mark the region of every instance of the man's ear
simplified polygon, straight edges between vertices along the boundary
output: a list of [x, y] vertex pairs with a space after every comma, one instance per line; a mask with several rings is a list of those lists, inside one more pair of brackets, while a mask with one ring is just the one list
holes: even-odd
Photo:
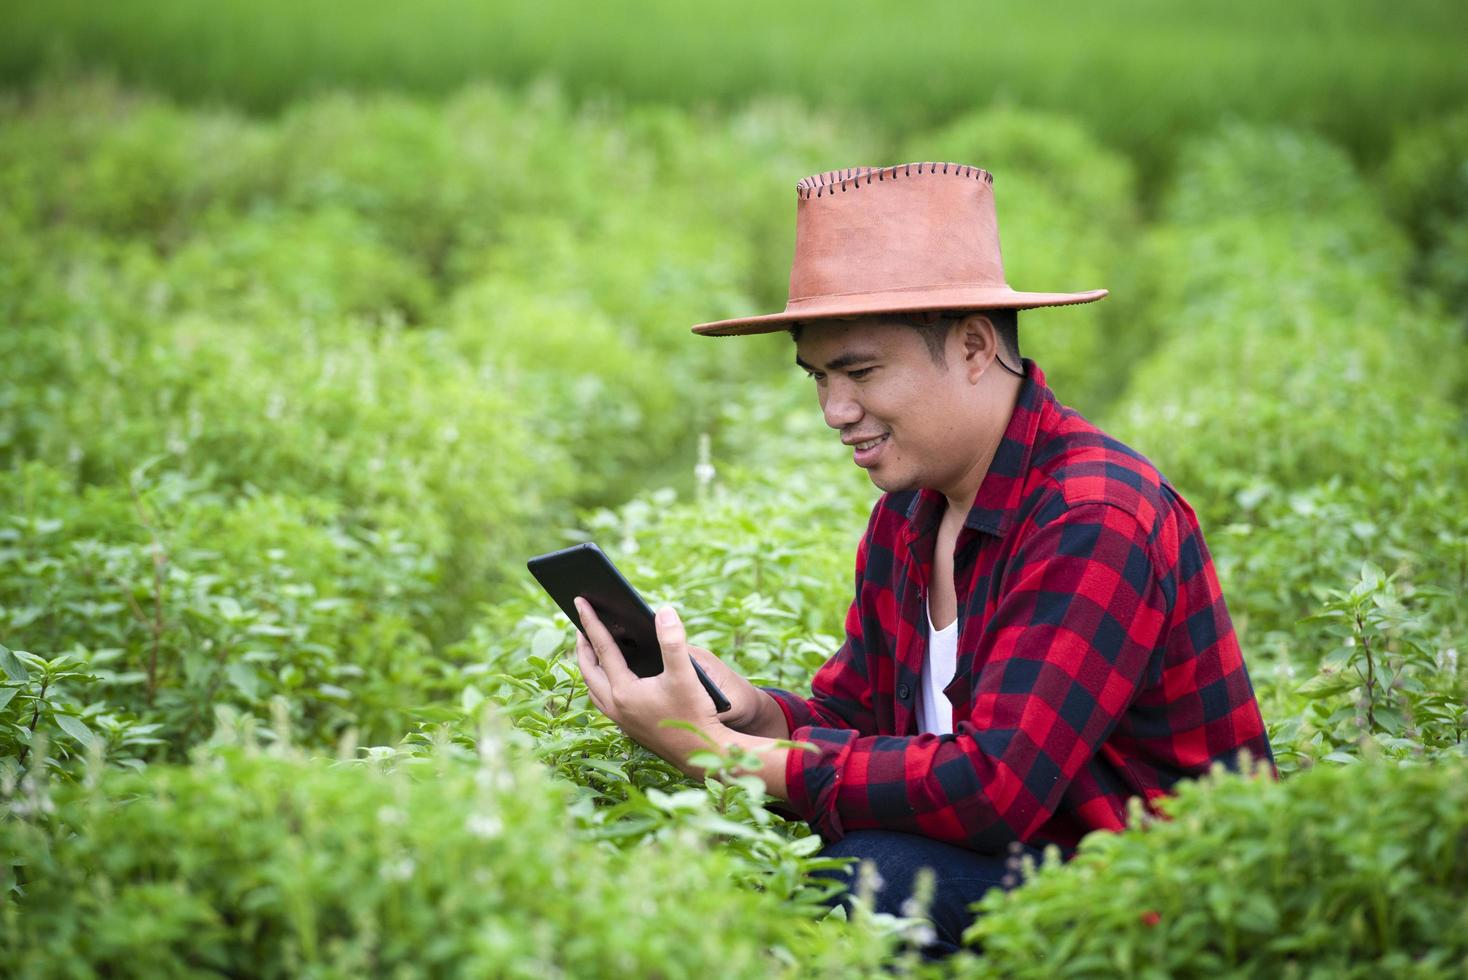
[[961, 350], [963, 366], [970, 383], [976, 383], [984, 375], [998, 354], [998, 338], [997, 331], [989, 317], [981, 312], [968, 315], [960, 323], [957, 331]]

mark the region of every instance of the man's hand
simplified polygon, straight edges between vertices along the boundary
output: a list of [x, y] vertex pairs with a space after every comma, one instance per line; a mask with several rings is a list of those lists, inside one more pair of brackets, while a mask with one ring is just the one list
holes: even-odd
[[688, 645], [687, 650], [697, 661], [711, 681], [723, 692], [730, 703], [730, 709], [717, 716], [724, 726], [738, 732], [781, 738], [788, 737], [788, 728], [783, 714], [771, 696], [758, 689], [743, 676], [732, 669], [714, 654], [704, 648]]
[[[577, 632], [577, 658], [593, 704], [640, 744], [696, 779], [704, 775], [702, 768], [688, 764], [689, 755], [709, 747], [698, 732], [708, 737], [721, 748], [736, 744], [761, 755], [761, 766], [756, 773], [775, 797], [787, 799], [785, 783], [786, 749], [778, 748], [772, 738], [742, 733], [724, 721], [739, 713], [741, 723], [775, 725], [761, 705], [761, 698], [779, 718], [777, 738], [787, 737], [783, 715], [772, 700], [706, 650], [687, 645], [685, 629], [673, 608], [665, 606], [656, 613], [656, 628], [664, 663], [664, 672], [648, 678], [638, 677], [627, 665], [620, 648], [585, 599], [576, 598], [576, 607], [586, 633]], [[721, 718], [697, 677], [689, 655], [699, 655], [699, 663], [730, 700], [731, 709]], [[659, 724], [667, 719], [692, 723], [697, 733]]]
[[672, 607], [664, 607], [656, 613], [656, 628], [665, 668], [660, 674], [643, 679], [629, 668], [617, 643], [584, 599], [576, 598], [576, 606], [585, 632], [577, 635], [577, 658], [593, 704], [636, 741], [692, 776], [699, 773], [687, 765], [688, 754], [709, 747], [694, 732], [660, 725], [663, 720], [680, 720], [690, 723], [700, 732], [716, 737], [724, 728], [711, 699], [698, 680], [692, 664], [683, 625]]

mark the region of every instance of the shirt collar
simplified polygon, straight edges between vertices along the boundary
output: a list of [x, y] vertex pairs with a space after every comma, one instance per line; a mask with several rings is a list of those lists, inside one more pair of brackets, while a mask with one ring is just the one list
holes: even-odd
[[[1015, 406], [997, 450], [965, 520], [965, 527], [1002, 537], [1009, 531], [1021, 500], [1035, 442], [1045, 407], [1053, 398], [1041, 368], [1030, 359], [1022, 359], [1025, 375]], [[907, 508], [910, 537], [914, 539], [932, 531], [943, 514], [945, 499], [940, 491], [922, 488]]]

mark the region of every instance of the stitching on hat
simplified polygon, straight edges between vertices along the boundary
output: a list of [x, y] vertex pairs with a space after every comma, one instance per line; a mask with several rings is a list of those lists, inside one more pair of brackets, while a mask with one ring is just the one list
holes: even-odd
[[828, 192], [834, 195], [838, 185], [843, 193], [849, 189], [860, 189], [863, 183], [871, 184], [874, 172], [878, 181], [895, 180], [905, 177], [912, 177], [914, 168], [919, 176], [939, 174], [939, 167], [944, 175], [981, 180], [992, 185], [993, 177], [991, 173], [978, 167], [949, 162], [922, 161], [880, 168], [858, 167], [824, 172], [803, 178], [795, 185], [800, 199], [819, 198]]

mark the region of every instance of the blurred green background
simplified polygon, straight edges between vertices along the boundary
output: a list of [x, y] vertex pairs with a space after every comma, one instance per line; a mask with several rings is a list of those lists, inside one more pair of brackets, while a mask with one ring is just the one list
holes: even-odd
[[[785, 336], [695, 339], [692, 323], [782, 308], [793, 238], [794, 181], [818, 170], [950, 159], [993, 170], [1009, 280], [1019, 289], [1112, 289], [1103, 304], [1024, 313], [1020, 337], [1060, 397], [1150, 457], [1199, 512], [1267, 720], [1284, 782], [1207, 781], [1177, 807], [1239, 860], [1224, 873], [1195, 833], [1096, 841], [1068, 876], [996, 901], [985, 953], [953, 969], [985, 974], [1129, 972], [1145, 956], [1176, 976], [1224, 967], [1271, 976], [1290, 966], [1451, 976], [1467, 955], [1460, 899], [1467, 858], [1450, 820], [1423, 803], [1464, 780], [1468, 567], [1468, 13], [1457, 3], [818, 4], [708, 8], [685, 4], [88, 3], [0, 4], [0, 854], [0, 960], [13, 973], [172, 972], [580, 974], [887, 975], [901, 924], [822, 921], [815, 841], [744, 784], [691, 785], [590, 708], [560, 620], [525, 575], [524, 556], [594, 536], [653, 600], [677, 604], [695, 638], [758, 681], [800, 689], [839, 642], [853, 553], [876, 493], [823, 424]], [[587, 922], [553, 900], [568, 863], [605, 918]], [[646, 903], [616, 885], [644, 860], [651, 882]], [[1163, 907], [1161, 931], [1138, 931], [1142, 900]], [[677, 944], [621, 922], [674, 921]], [[690, 908], [678, 888], [726, 894], [728, 899]], [[1130, 870], [1121, 884], [1105, 869], [1112, 845]], [[1276, 874], [1285, 853], [1300, 856], [1296, 880]]]
[[1466, 17], [1461, 4], [1443, 0], [1187, 4], [1164, 0], [1036, 4], [942, 1], [917, 7], [869, 2], [707, 6], [657, 0], [591, 5], [558, 0], [531, 5], [434, 0], [410, 6], [381, 0], [199, 4], [181, 0], [155, 0], [139, 5], [60, 0], [47, 4], [9, 4], [0, 52], [0, 77], [12, 84], [78, 65], [111, 70], [121, 80], [187, 101], [274, 112], [301, 98], [337, 89], [404, 91], [439, 98], [473, 81], [490, 80], [516, 88], [546, 77], [558, 78], [575, 100], [606, 98], [728, 108], [756, 94], [788, 94], [814, 106], [851, 109], [904, 136], [991, 102], [1063, 111], [1089, 122], [1099, 136], [1150, 168], [1170, 158], [1177, 139], [1231, 117], [1318, 129], [1362, 159], [1381, 160], [1398, 128], [1460, 105], [1468, 90], [1460, 64]]

